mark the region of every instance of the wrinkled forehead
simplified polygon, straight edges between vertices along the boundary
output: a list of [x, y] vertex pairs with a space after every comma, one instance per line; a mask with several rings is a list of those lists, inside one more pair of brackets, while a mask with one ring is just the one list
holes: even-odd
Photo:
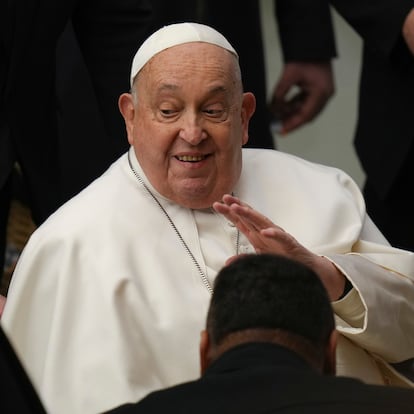
[[208, 26], [196, 23], [179, 23], [166, 26], [153, 33], [140, 47], [134, 57], [131, 70], [130, 79], [131, 88], [136, 76], [145, 65], [155, 56], [161, 52], [175, 46], [188, 43], [201, 42], [212, 44], [231, 52], [234, 56], [238, 57], [237, 53], [225, 37], [214, 29]]
[[158, 53], [147, 62], [135, 78], [134, 93], [149, 93], [153, 94], [157, 91], [181, 92], [185, 89], [193, 91], [197, 90], [200, 94], [205, 93], [221, 92], [234, 93], [242, 92], [242, 86], [240, 69], [236, 57], [228, 51], [218, 46], [200, 42], [191, 42], [169, 48]]

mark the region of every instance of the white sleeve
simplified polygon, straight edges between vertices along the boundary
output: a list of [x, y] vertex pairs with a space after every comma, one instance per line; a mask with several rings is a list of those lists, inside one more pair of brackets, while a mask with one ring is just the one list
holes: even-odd
[[342, 334], [367, 350], [382, 357], [389, 362], [397, 362], [414, 357], [414, 253], [391, 247], [370, 218], [367, 216], [361, 233], [361, 238], [353, 247], [351, 253], [326, 255], [344, 274], [351, 281], [353, 288], [344, 298], [332, 304], [337, 317], [338, 329]]

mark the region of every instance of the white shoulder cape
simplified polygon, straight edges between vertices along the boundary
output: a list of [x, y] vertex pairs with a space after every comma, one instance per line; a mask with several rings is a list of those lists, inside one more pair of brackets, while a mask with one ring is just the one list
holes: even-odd
[[[126, 402], [138, 400], [152, 390], [193, 379], [199, 376], [198, 349], [199, 333], [203, 327], [210, 295], [201, 281], [199, 273], [165, 218], [131, 172], [125, 154], [101, 177], [58, 210], [33, 234], [20, 259], [12, 279], [2, 323], [50, 413], [98, 413]], [[293, 156], [270, 150], [243, 150], [243, 171], [235, 192], [241, 199], [270, 218], [311, 250], [332, 260], [352, 281], [354, 288], [344, 299], [333, 304], [342, 338], [338, 352], [338, 374], [357, 375], [370, 382], [381, 382], [398, 377], [380, 361], [396, 362], [414, 357], [414, 261], [412, 253], [390, 247], [366, 214], [363, 199], [357, 185], [342, 171], [308, 162]], [[202, 267], [206, 267], [193, 214], [189, 210], [167, 203], [168, 212]]]

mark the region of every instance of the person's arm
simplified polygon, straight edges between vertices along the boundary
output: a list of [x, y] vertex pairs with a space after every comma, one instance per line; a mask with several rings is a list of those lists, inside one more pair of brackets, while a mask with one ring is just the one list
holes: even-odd
[[[315, 118], [325, 106], [334, 92], [334, 81], [331, 61], [336, 55], [336, 51], [333, 28], [329, 5], [326, 0], [316, 0], [311, 2], [304, 0], [277, 0], [275, 4], [275, 12], [284, 62], [284, 66], [280, 77], [275, 86], [270, 102], [270, 110], [282, 123], [281, 133], [285, 134], [299, 127]], [[296, 90], [292, 99], [292, 91]]]
[[[281, 254], [310, 266], [319, 276], [328, 292], [336, 314], [344, 322], [337, 327], [341, 333], [350, 338], [361, 347], [379, 355], [389, 362], [397, 362], [414, 357], [414, 286], [414, 253], [394, 248], [389, 245], [372, 221], [366, 217], [359, 241], [354, 244], [352, 252], [320, 256], [313, 253], [297, 242], [294, 237], [273, 223], [266, 217], [235, 197], [226, 194], [221, 203], [214, 203], [214, 209], [236, 225], [254, 247], [257, 253], [268, 253]], [[343, 297], [346, 286], [345, 279], [350, 281], [354, 287]]]
[[[381, 266], [366, 255], [361, 253], [351, 253], [343, 255], [334, 255], [328, 256], [352, 282], [354, 289], [344, 298], [340, 301], [333, 303], [333, 308], [340, 321], [337, 326], [338, 331], [362, 347], [390, 362], [399, 362], [414, 357], [414, 338], [412, 334], [414, 330], [413, 314], [414, 310], [414, 291], [413, 280], [406, 275], [400, 274], [385, 266]], [[406, 252], [394, 253], [390, 251], [388, 255], [393, 256], [395, 262], [399, 254], [402, 262], [408, 260], [412, 262], [414, 258], [406, 256]]]
[[238, 198], [231, 195], [225, 195], [222, 200], [222, 203], [217, 202], [212, 205], [214, 209], [236, 225], [239, 230], [245, 235], [255, 249], [256, 253], [270, 253], [283, 255], [290, 258], [298, 261], [310, 267], [317, 273], [325, 287], [331, 300], [335, 301], [342, 297], [346, 286], [346, 279], [343, 273], [329, 260], [326, 257], [318, 255], [312, 252], [299, 243], [294, 237], [275, 224], [269, 219], [245, 203], [241, 202]]
[[360, 345], [390, 362], [402, 361], [413, 357], [414, 339], [412, 333], [414, 329], [413, 316], [414, 308], [414, 253], [391, 247], [369, 216], [365, 216], [364, 224], [360, 236], [360, 240], [352, 247], [352, 252], [342, 255], [335, 254], [326, 256], [335, 263], [353, 284], [354, 288], [351, 293], [342, 300], [333, 303], [334, 312], [343, 320], [337, 327], [340, 332]]
[[328, 61], [337, 56], [335, 42], [334, 29], [332, 20], [330, 7], [327, 0], [275, 0], [275, 15], [277, 22], [279, 36], [282, 49], [283, 59], [286, 62], [299, 61]]
[[364, 46], [373, 50], [377, 53], [389, 56], [403, 39], [402, 35], [404, 23], [414, 5], [412, 0], [365, 0], [362, 2], [354, 0], [330, 0], [330, 3], [335, 9], [360, 36], [364, 42]]

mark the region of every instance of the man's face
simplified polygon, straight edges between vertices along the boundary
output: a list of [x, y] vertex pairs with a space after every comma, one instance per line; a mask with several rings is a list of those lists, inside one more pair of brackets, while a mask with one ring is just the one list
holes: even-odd
[[159, 53], [146, 64], [135, 81], [136, 95], [133, 100], [130, 94], [124, 94], [120, 99], [120, 108], [126, 122], [129, 140], [144, 171], [151, 183], [159, 193], [183, 206], [191, 208], [205, 208], [211, 206], [214, 201], [220, 200], [223, 194], [231, 192], [240, 175], [242, 159], [241, 147], [248, 140], [248, 122], [255, 109], [255, 100], [252, 94], [243, 94], [238, 66], [235, 57], [227, 51], [215, 45], [197, 42], [175, 46]]

